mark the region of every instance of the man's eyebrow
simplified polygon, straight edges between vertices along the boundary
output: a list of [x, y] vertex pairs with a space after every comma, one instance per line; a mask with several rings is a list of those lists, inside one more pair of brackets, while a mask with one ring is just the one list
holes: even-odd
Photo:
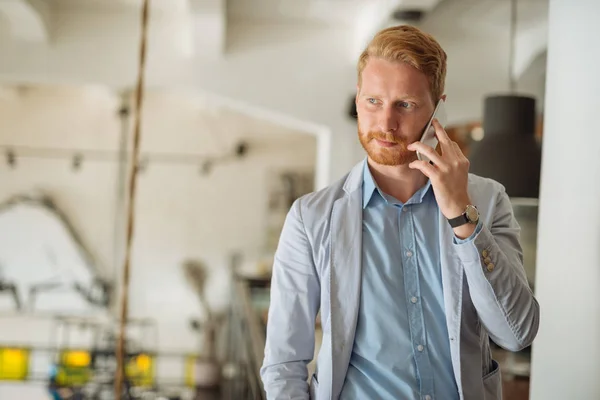
[[[406, 95], [401, 95], [396, 97], [393, 101], [393, 102], [404, 101], [408, 100], [418, 102], [422, 100], [422, 98], [418, 96], [405, 94]], [[366, 94], [360, 94], [359, 97], [364, 98], [381, 98], [382, 96], [374, 94], [368, 93], [364, 93]]]
[[421, 97], [413, 95], [403, 94], [405, 95], [398, 96], [395, 101], [410, 100], [416, 101], [420, 101], [421, 99]]

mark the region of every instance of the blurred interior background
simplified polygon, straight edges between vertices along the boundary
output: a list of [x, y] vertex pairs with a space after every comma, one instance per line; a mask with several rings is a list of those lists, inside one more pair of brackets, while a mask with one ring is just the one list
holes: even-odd
[[[470, 158], [474, 172], [500, 180], [506, 186], [521, 226], [527, 276], [535, 291], [538, 202], [546, 84], [549, 0], [150, 0], [141, 129], [128, 302], [124, 399], [264, 399], [258, 372], [261, 363], [272, 258], [285, 216], [295, 198], [334, 182], [365, 156], [357, 139], [352, 103], [355, 95], [357, 57], [372, 36], [387, 25], [413, 24], [434, 35], [448, 53], [447, 95], [448, 131]], [[119, 329], [134, 126], [136, 81], [140, 73], [139, 58], [142, 0], [0, 0], [0, 399], [113, 399]], [[514, 354], [497, 348], [495, 355], [504, 367], [505, 399], [529, 399], [530, 349]]]

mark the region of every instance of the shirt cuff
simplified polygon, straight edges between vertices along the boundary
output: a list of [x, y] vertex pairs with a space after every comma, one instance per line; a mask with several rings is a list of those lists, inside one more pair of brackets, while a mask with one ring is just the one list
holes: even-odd
[[483, 225], [482, 221], [478, 221], [478, 223], [473, 233], [468, 237], [464, 239], [460, 239], [455, 234], [453, 238], [453, 243], [457, 245], [459, 245], [471, 242], [478, 236], [482, 229]]

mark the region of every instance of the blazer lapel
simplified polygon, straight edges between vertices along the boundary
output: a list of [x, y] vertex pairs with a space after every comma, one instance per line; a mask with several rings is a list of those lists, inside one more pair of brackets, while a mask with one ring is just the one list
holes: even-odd
[[460, 357], [460, 335], [462, 300], [463, 278], [463, 267], [454, 249], [453, 241], [454, 233], [443, 214], [439, 211], [439, 229], [440, 259], [446, 318], [450, 342], [450, 346], [453, 368], [461, 399], [462, 399]]
[[362, 245], [362, 190], [354, 190], [335, 202], [332, 212], [331, 229], [331, 277], [330, 284], [332, 364], [332, 399], [337, 398], [342, 390], [353, 346], [359, 306], [361, 283]]

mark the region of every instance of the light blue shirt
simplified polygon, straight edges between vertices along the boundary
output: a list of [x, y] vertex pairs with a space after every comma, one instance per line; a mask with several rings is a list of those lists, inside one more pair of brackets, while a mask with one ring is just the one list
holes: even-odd
[[418, 399], [429, 400], [437, 399], [450, 400], [459, 398], [451, 361], [449, 338], [446, 323], [439, 252], [438, 207], [429, 181], [404, 204], [378, 189], [365, 160], [363, 176], [363, 232], [361, 297], [355, 338], [349, 366], [340, 398], [344, 400], [383, 399]]

